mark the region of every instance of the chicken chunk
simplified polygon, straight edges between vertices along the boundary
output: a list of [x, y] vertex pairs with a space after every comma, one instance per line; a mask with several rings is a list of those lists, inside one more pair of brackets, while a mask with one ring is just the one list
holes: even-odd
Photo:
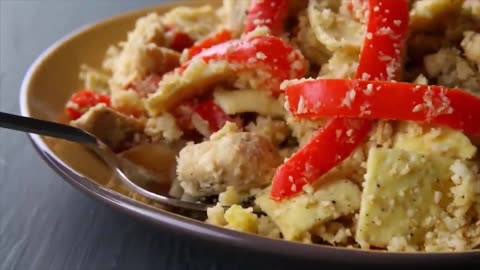
[[124, 150], [129, 142], [133, 141], [136, 134], [142, 133], [144, 128], [144, 124], [137, 120], [128, 116], [117, 112], [101, 104], [93, 107], [78, 119], [70, 123], [74, 126], [85, 130], [96, 136], [115, 151]]
[[195, 196], [202, 196], [215, 195], [225, 191], [227, 186], [233, 186], [237, 191], [242, 192], [247, 191], [253, 188], [261, 188], [267, 186], [270, 182], [275, 169], [282, 161], [278, 152], [272, 144], [264, 137], [254, 133], [244, 132], [239, 132], [235, 125], [231, 123], [227, 123], [224, 128], [212, 135], [209, 141], [197, 144], [188, 145], [181, 150], [177, 159], [177, 175], [181, 185], [187, 194]]

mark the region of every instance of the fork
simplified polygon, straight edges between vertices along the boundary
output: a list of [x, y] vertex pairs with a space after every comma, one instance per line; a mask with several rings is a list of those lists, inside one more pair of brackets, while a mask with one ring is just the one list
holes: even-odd
[[14, 130], [62, 139], [82, 144], [99, 156], [113, 171], [118, 178], [130, 191], [135, 192], [147, 198], [165, 205], [185, 209], [199, 211], [204, 211], [213, 206], [207, 203], [186, 201], [161, 194], [151, 192], [139, 186], [132, 175], [127, 175], [127, 172], [135, 171], [139, 168], [131, 162], [121, 162], [121, 157], [117, 156], [108, 145], [103, 142], [94, 135], [83, 130], [72, 126], [38, 119], [0, 112], [0, 127], [8, 129]]

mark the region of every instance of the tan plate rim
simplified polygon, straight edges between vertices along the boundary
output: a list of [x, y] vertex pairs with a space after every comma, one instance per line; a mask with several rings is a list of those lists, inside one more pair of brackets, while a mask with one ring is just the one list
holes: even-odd
[[[480, 262], [480, 250], [461, 252], [414, 253], [404, 253], [379, 251], [368, 251], [356, 249], [318, 245], [305, 244], [272, 239], [260, 236], [243, 233], [211, 225], [166, 211], [149, 206], [112, 191], [77, 173], [56, 156], [40, 136], [33, 134], [28, 134], [29, 139], [38, 153], [49, 166], [73, 186], [94, 198], [112, 207], [137, 218], [154, 224], [172, 231], [240, 248], [244, 248], [277, 255], [299, 258], [315, 261], [338, 263], [372, 264], [407, 264], [412, 265], [436, 263]], [[177, 3], [169, 3], [161, 5], [151, 6], [123, 13], [83, 26], [60, 39], [45, 50], [31, 65], [25, 75], [22, 83], [19, 98], [21, 116], [31, 116], [29, 109], [29, 91], [31, 83], [31, 79], [37, 71], [37, 67], [51, 54], [60, 48], [65, 43], [100, 24], [104, 24], [122, 17], [127, 17], [160, 7], [180, 5]], [[180, 1], [185, 5], [189, 2]]]

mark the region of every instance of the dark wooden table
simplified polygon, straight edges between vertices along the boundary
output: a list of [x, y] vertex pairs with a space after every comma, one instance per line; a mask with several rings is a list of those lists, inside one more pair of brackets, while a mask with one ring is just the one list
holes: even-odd
[[[217, 246], [184, 236], [179, 236], [133, 219], [110, 208], [83, 194], [66, 183], [45, 164], [31, 146], [25, 134], [0, 129], [0, 269], [136, 269], [279, 269], [290, 268], [298, 263], [294, 261], [232, 248], [227, 246]], [[0, 0], [0, 111], [19, 113], [18, 98], [21, 82], [28, 67], [40, 53], [59, 38], [83, 25], [127, 10], [161, 2], [152, 0]], [[309, 265], [316, 268], [323, 265]]]

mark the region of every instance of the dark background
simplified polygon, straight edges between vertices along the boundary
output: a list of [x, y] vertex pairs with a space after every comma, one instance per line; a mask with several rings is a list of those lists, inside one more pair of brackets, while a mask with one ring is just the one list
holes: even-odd
[[[71, 187], [50, 169], [35, 152], [25, 134], [0, 129], [0, 269], [150, 269], [280, 269], [293, 268], [298, 263], [291, 260], [244, 251], [225, 246], [219, 246], [182, 236], [173, 235], [169, 232], [133, 219], [102, 204]], [[68, 33], [84, 25], [131, 9], [163, 2], [155, 0], [0, 0], [0, 111], [19, 113], [18, 99], [21, 82], [29, 66], [43, 50]], [[321, 268], [325, 265], [309, 265], [316, 269]]]

